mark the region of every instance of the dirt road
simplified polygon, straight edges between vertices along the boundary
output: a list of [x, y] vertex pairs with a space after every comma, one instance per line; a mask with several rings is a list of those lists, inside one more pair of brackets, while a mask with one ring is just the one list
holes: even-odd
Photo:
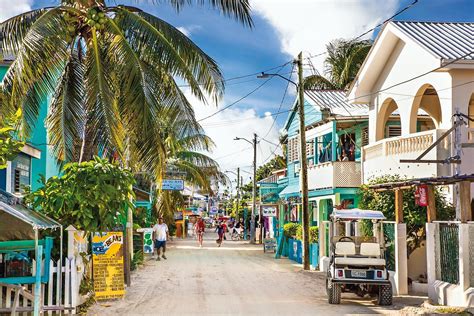
[[136, 273], [132, 276], [132, 285], [127, 291], [126, 297], [122, 300], [98, 303], [89, 310], [89, 315], [190, 315], [194, 314], [221, 315], [329, 315], [395, 313], [407, 304], [418, 304], [421, 302], [394, 298], [394, 306], [387, 308], [377, 307], [372, 301], [360, 299], [343, 293], [342, 305], [329, 305], [326, 298], [324, 276], [318, 272], [306, 272], [286, 259], [275, 260], [272, 254], [264, 254], [260, 246], [249, 245], [245, 242], [226, 241], [220, 249], [216, 246], [214, 233], [208, 232], [203, 248], [199, 248], [194, 240], [182, 240], [169, 242], [167, 251], [168, 259], [159, 261], [150, 260]]

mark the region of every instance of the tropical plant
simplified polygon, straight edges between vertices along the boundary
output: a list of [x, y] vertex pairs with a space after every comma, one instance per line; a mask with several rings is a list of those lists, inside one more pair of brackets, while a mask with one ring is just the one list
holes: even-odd
[[41, 181], [43, 186], [36, 191], [27, 194], [24, 200], [35, 209], [59, 221], [65, 226], [72, 225], [77, 229], [92, 232], [108, 231], [117, 227], [124, 216], [126, 208], [135, 208], [131, 200], [133, 193], [132, 187], [134, 180], [132, 173], [104, 159], [96, 157], [90, 161], [79, 163], [69, 163], [64, 165], [62, 177], [52, 177], [47, 180], [43, 177]]
[[[309, 229], [309, 243], [318, 243], [319, 237], [319, 227], [317, 226], [311, 226]], [[300, 224], [297, 228], [296, 235], [296, 239], [302, 241], [303, 241], [303, 230], [301, 225]]]
[[283, 225], [283, 227], [284, 235], [288, 238], [295, 238], [297, 235], [298, 227], [301, 227], [301, 225], [297, 223], [293, 223], [291, 222]]
[[325, 60], [325, 76], [318, 74], [309, 76], [305, 78], [304, 85], [305, 89], [338, 90], [347, 90], [355, 78], [367, 55], [372, 45], [371, 41], [365, 40], [350, 40], [338, 39], [332, 41], [326, 46], [328, 55]]
[[[425, 224], [427, 220], [427, 214], [426, 207], [416, 205], [415, 200], [415, 187], [403, 190], [403, 213], [404, 221], [407, 226], [407, 251], [408, 256], [415, 250], [420, 247], [422, 242], [426, 239], [425, 228]], [[402, 181], [405, 179], [397, 175], [393, 176], [387, 175], [370, 180], [368, 185], [364, 185], [359, 189], [360, 196], [359, 207], [363, 209], [370, 209], [382, 211], [388, 220], [395, 220], [395, 195], [393, 190], [379, 192], [369, 188], [369, 185]], [[455, 208], [448, 202], [443, 194], [439, 190], [435, 190], [435, 202], [438, 220], [449, 220], [454, 218], [455, 214]], [[365, 229], [367, 234], [371, 235], [371, 224], [366, 222]]]
[[[132, 6], [110, 5], [104, 0], [61, 0], [58, 6], [34, 10], [14, 17], [0, 24], [0, 52], [16, 56], [2, 82], [4, 97], [1, 112], [12, 114], [20, 104], [23, 110], [22, 132], [28, 133], [34, 126], [42, 100], [52, 95], [48, 120], [49, 141], [58, 157], [67, 161], [81, 161], [90, 159], [95, 151], [113, 152], [123, 159], [130, 146], [141, 149], [134, 153], [142, 158], [146, 156], [150, 147], [164, 148], [159, 144], [143, 141], [147, 139], [159, 140], [159, 116], [164, 111], [176, 109], [186, 116], [193, 116], [192, 108], [175, 80], [182, 80], [199, 100], [206, 102], [208, 95], [215, 103], [221, 97], [224, 90], [222, 75], [216, 63], [180, 31], [163, 20]], [[187, 4], [208, 4], [247, 26], [252, 26], [249, 1], [245, 0], [168, 0], [178, 10]]]
[[19, 108], [16, 113], [12, 116], [3, 118], [0, 114], [0, 169], [6, 168], [7, 162], [15, 158], [16, 155], [18, 154], [25, 143], [19, 137], [17, 131], [17, 127], [18, 123], [21, 118], [21, 111]]

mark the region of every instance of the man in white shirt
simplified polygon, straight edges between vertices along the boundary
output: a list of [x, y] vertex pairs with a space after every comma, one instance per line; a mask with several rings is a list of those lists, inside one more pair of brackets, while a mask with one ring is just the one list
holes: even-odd
[[169, 232], [168, 227], [163, 221], [163, 217], [159, 217], [158, 222], [158, 223], [154, 225], [153, 230], [154, 239], [155, 243], [155, 248], [157, 252], [157, 256], [156, 260], [160, 262], [160, 248], [163, 248], [163, 253], [162, 257], [163, 259], [167, 259], [165, 255], [166, 249], [166, 242], [169, 236]]

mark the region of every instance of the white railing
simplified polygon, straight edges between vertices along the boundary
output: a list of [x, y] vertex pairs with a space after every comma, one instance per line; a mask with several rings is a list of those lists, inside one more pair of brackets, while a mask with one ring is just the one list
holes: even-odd
[[308, 189], [311, 190], [327, 188], [344, 187], [359, 187], [361, 184], [361, 167], [360, 162], [350, 161], [338, 161], [334, 162], [329, 162], [317, 164], [309, 167], [308, 170]]
[[[80, 296], [79, 289], [80, 279], [78, 279], [76, 264], [74, 257], [71, 259], [65, 258], [65, 265], [61, 267], [63, 284], [62, 291], [60, 290], [61, 284], [59, 281], [58, 267], [60, 266], [60, 262], [51, 260], [48, 264], [50, 265], [49, 276], [49, 282], [41, 285], [41, 298], [42, 310], [47, 311], [50, 315], [54, 310], [58, 311], [62, 310], [67, 313], [71, 312], [74, 313], [75, 309], [78, 305]], [[19, 296], [15, 301], [15, 291], [13, 287], [7, 286], [0, 286], [0, 311], [5, 311], [14, 307], [18, 313], [24, 313], [29, 315], [33, 310], [33, 302], [25, 296]], [[26, 284], [22, 286], [24, 290], [30, 293], [34, 296], [34, 284]], [[33, 260], [33, 268], [32, 275], [35, 275], [35, 260]], [[44, 269], [44, 261], [42, 266]]]
[[[422, 163], [416, 164], [400, 163], [400, 159], [415, 159], [440, 137], [446, 130], [436, 129], [412, 134], [408, 136], [403, 136], [384, 139], [363, 147], [363, 153], [362, 158], [364, 174], [364, 182], [366, 182], [371, 178], [383, 175], [395, 174], [411, 178], [449, 175], [449, 168], [445, 165], [431, 163]], [[427, 153], [423, 159], [435, 160], [438, 159], [447, 159], [450, 155], [450, 136], [441, 141], [437, 146]]]

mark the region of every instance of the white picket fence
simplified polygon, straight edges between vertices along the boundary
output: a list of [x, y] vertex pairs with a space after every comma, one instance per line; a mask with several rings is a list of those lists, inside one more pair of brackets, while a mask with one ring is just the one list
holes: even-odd
[[[78, 271], [75, 258], [70, 259], [64, 258], [65, 265], [58, 269], [61, 265], [59, 260], [55, 262], [52, 260], [48, 263], [50, 268], [49, 273], [49, 282], [41, 285], [41, 294], [42, 310], [51, 315], [56, 311], [62, 310], [66, 313], [75, 313], [75, 309], [80, 302], [80, 296], [79, 291], [80, 281], [82, 277], [82, 272]], [[12, 308], [15, 302], [14, 291], [11, 287], [0, 286], [0, 309]], [[25, 315], [33, 310], [33, 302], [25, 297], [20, 296], [17, 305], [17, 311]], [[34, 294], [34, 284], [23, 285], [24, 289], [33, 294]], [[62, 272], [62, 283], [60, 280], [58, 270]], [[34, 261], [32, 267], [36, 266]], [[44, 270], [44, 261], [42, 266]], [[35, 272], [33, 268], [33, 276]]]

